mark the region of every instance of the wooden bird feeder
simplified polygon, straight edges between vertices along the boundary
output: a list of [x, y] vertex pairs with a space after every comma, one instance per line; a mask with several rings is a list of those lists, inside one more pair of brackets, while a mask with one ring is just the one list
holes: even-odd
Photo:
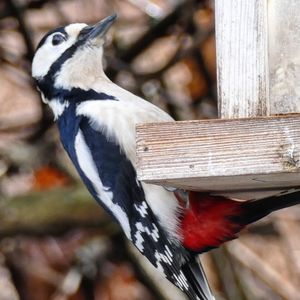
[[292, 187], [300, 187], [300, 0], [295, 0], [215, 0], [216, 20], [216, 31], [219, 119], [147, 124], [137, 125], [137, 136], [138, 176], [140, 180], [150, 183], [218, 193], [242, 199], [257, 198], [280, 193]]

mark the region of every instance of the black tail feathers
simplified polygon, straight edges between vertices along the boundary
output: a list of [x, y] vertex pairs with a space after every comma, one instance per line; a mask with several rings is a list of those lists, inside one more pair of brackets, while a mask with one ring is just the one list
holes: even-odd
[[260, 219], [275, 211], [295, 205], [300, 204], [300, 191], [292, 193], [286, 194], [281, 194], [263, 199], [259, 200], [255, 200], [242, 203], [244, 209], [243, 222], [246, 225], [259, 220]]
[[203, 269], [199, 258], [195, 257], [195, 258], [190, 260], [189, 262], [182, 266], [182, 270], [185, 275], [187, 280], [190, 287], [191, 294], [187, 294], [190, 300], [215, 300], [214, 296], [213, 296], [211, 291]]

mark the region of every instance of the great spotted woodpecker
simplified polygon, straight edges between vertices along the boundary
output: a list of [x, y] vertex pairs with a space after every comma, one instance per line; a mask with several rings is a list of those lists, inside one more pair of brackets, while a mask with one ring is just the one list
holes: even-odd
[[58, 125], [62, 143], [87, 188], [100, 205], [119, 223], [127, 237], [148, 260], [192, 300], [214, 300], [201, 266], [196, 259], [196, 254], [202, 253], [236, 237], [237, 233], [246, 225], [257, 220], [275, 210], [300, 203], [300, 193], [269, 198], [260, 201], [238, 202], [228, 199], [195, 192], [189, 192], [189, 205], [181, 206], [180, 195], [165, 188], [138, 181], [136, 175], [135, 125], [139, 123], [172, 121], [171, 117], [159, 108], [123, 89], [110, 81], [104, 73], [102, 65], [104, 35], [117, 17], [113, 15], [92, 26], [77, 23], [55, 29], [47, 33], [40, 42], [36, 50], [32, 65], [32, 73], [43, 101], [51, 107]]

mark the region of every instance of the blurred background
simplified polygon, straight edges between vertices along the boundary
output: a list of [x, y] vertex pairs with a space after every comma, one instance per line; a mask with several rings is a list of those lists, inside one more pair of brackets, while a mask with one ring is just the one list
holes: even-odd
[[[109, 34], [104, 65], [108, 76], [116, 83], [166, 110], [177, 120], [215, 118], [217, 114], [214, 9], [213, 1], [196, 0], [0, 0], [0, 300], [72, 300], [165, 300], [186, 299], [153, 272], [151, 268], [128, 244], [118, 228], [92, 199], [80, 182], [59, 141], [58, 133], [50, 111], [41, 102], [30, 75], [30, 67], [35, 47], [42, 36], [49, 30], [58, 26], [74, 22], [94, 23], [116, 11], [119, 17]], [[274, 214], [244, 231], [240, 239], [202, 256], [212, 288], [218, 299], [242, 300], [259, 299], [299, 299], [300, 269], [300, 215], [299, 206]]]

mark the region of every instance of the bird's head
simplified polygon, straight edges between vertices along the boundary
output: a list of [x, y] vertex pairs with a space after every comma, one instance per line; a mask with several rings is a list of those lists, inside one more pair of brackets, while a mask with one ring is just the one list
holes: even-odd
[[77, 88], [86, 89], [90, 88], [95, 82], [101, 78], [106, 78], [103, 71], [102, 62], [104, 38], [106, 33], [116, 18], [115, 14], [102, 20], [96, 24], [91, 26], [83, 23], [76, 23], [55, 29], [47, 33], [42, 39], [37, 47], [32, 64], [32, 75], [35, 80], [45, 102], [50, 102], [53, 96], [53, 90]]

